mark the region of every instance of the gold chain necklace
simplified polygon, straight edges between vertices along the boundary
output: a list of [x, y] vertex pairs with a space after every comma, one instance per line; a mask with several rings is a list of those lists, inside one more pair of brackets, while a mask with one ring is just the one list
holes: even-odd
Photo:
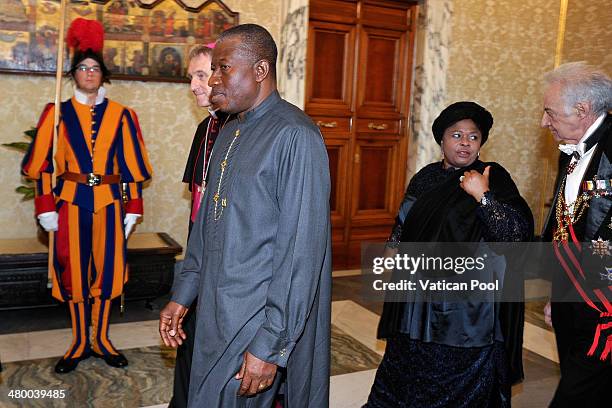
[[[220, 198], [220, 191], [222, 182], [228, 162], [227, 163], [228, 158], [233, 146], [238, 138], [241, 130], [237, 129], [233, 138], [229, 146], [224, 158], [221, 163], [220, 166], [221, 171], [216, 191], [213, 197], [214, 205], [214, 221], [218, 221], [222, 215], [224, 209], [227, 205], [227, 201], [226, 197]], [[219, 200], [221, 200], [221, 207], [219, 211], [218, 208]]]
[[572, 205], [573, 210], [570, 214], [569, 207], [566, 205], [564, 192], [565, 188], [566, 178], [564, 178], [560, 187], [557, 197], [557, 204], [555, 209], [555, 213], [557, 224], [557, 229], [553, 236], [553, 241], [560, 243], [569, 240], [569, 226], [577, 222], [583, 215], [589, 205], [590, 196], [587, 194], [579, 194], [578, 196]]

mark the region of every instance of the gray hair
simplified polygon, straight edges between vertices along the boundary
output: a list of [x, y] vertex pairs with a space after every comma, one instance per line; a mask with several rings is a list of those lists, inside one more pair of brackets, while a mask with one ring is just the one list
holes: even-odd
[[590, 102], [593, 113], [597, 116], [607, 112], [612, 109], [612, 81], [608, 75], [602, 70], [590, 65], [583, 61], [579, 62], [571, 62], [560, 65], [559, 67], [545, 74], [544, 81], [547, 86], [558, 84], [561, 86], [561, 95], [564, 102], [566, 114], [579, 102]]
[[210, 47], [206, 45], [195, 45], [190, 51], [188, 56], [188, 60], [190, 61], [195, 58], [201, 55], [205, 55], [211, 57], [212, 57], [213, 49]]

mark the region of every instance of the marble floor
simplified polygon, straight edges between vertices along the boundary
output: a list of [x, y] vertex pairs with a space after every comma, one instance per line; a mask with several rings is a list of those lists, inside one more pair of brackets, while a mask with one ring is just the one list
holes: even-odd
[[[170, 398], [175, 351], [162, 346], [157, 333], [157, 317], [159, 308], [168, 299], [159, 299], [145, 307], [144, 302], [129, 302], [126, 315], [121, 317], [114, 313], [111, 326], [111, 337], [118, 348], [122, 350], [131, 363], [127, 369], [108, 368], [102, 361], [92, 358], [82, 362], [75, 372], [61, 376], [54, 373], [53, 366], [70, 341], [71, 335], [65, 313], [61, 308], [53, 308], [12, 311], [0, 311], [0, 360], [4, 368], [0, 375], [0, 407], [165, 407]], [[359, 295], [361, 277], [352, 273], [335, 274], [332, 309], [332, 354], [330, 406], [336, 408], [360, 407], [365, 401], [384, 350], [384, 342], [376, 340], [375, 333], [382, 304], [369, 302]], [[545, 407], [550, 400], [559, 376], [552, 333], [543, 322], [541, 311], [542, 301], [536, 293], [528, 304], [524, 342], [525, 382], [513, 388], [513, 407]], [[64, 390], [65, 398], [36, 398], [16, 399], [8, 396], [10, 390]]]

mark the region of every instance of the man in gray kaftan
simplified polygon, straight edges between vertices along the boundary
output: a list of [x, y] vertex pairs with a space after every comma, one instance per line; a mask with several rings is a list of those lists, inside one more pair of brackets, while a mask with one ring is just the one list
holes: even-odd
[[213, 55], [213, 74], [209, 83], [212, 87], [211, 99], [221, 110], [235, 115], [221, 131], [212, 154], [206, 193], [188, 243], [184, 265], [173, 292], [172, 300], [160, 314], [160, 332], [165, 343], [173, 346], [181, 342], [184, 336], [179, 323], [187, 305], [198, 295], [197, 325], [189, 392], [189, 407], [271, 407], [283, 381], [286, 408], [307, 407], [319, 408], [328, 406], [329, 391], [331, 278], [331, 259], [329, 205], [330, 181], [326, 149], [318, 129], [302, 111], [280, 98], [276, 90], [275, 70], [276, 49], [270, 34], [258, 25], [249, 24], [231, 28], [220, 37]]

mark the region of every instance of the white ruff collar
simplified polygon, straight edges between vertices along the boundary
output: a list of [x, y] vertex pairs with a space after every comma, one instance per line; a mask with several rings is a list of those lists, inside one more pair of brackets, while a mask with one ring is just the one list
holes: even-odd
[[[84, 104], [88, 104], [88, 98], [87, 94], [75, 87], [74, 90], [74, 94], [75, 98], [79, 103]], [[98, 90], [97, 97], [96, 95], [95, 105], [97, 105], [101, 104], [104, 100], [106, 94], [106, 90], [102, 85]]]

